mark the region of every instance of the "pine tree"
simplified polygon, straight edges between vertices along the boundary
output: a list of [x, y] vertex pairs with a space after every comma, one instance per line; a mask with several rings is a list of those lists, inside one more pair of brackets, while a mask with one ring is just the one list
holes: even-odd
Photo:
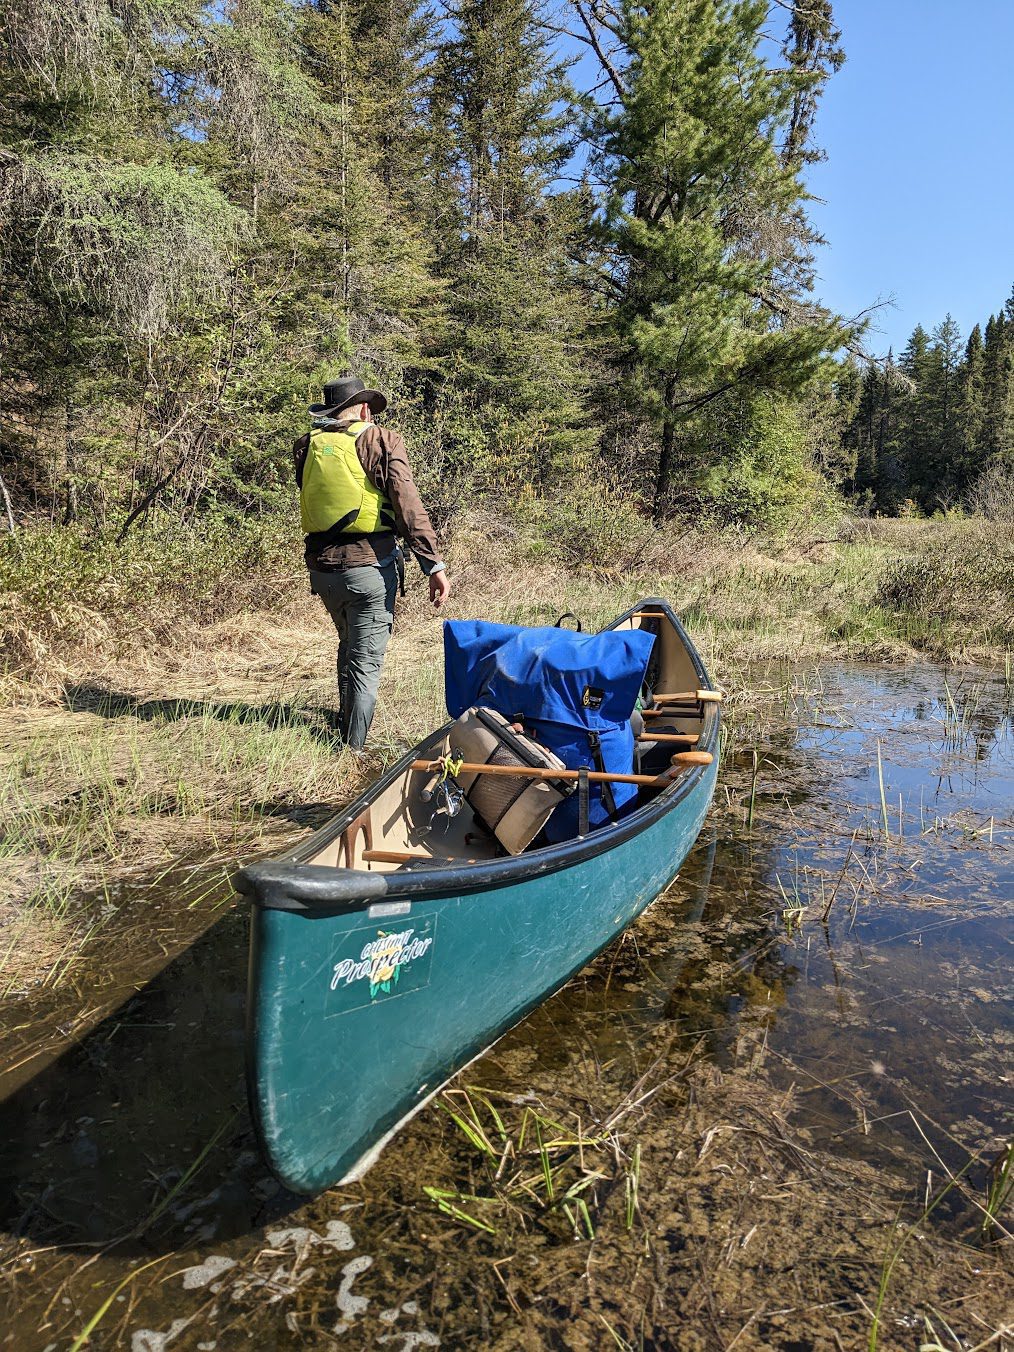
[[348, 0], [324, 0], [306, 14], [300, 33], [304, 66], [312, 79], [315, 99], [324, 118], [293, 222], [309, 284], [306, 299], [315, 316], [310, 330], [317, 335], [317, 376], [338, 365], [351, 365], [368, 378], [379, 379], [401, 396], [425, 364], [442, 327], [441, 288], [434, 278], [432, 252], [415, 205], [425, 186], [425, 137], [420, 102], [426, 80], [426, 25], [406, 3], [382, 8], [370, 0], [360, 5]]
[[844, 441], [852, 454], [854, 465], [851, 477], [845, 487], [861, 507], [874, 506], [878, 474], [877, 456], [879, 440], [879, 421], [882, 405], [884, 382], [876, 363], [870, 362], [864, 367], [859, 383], [859, 392], [852, 415], [845, 424]]
[[956, 502], [960, 493], [958, 462], [960, 458], [960, 436], [958, 416], [958, 389], [962, 347], [960, 330], [950, 313], [933, 331], [928, 364], [928, 374], [922, 394], [926, 404], [930, 434], [930, 453], [921, 498], [926, 509], [951, 506]]
[[[505, 476], [516, 486], [545, 479], [583, 454], [592, 441], [582, 394], [587, 378], [581, 370], [585, 319], [569, 248], [582, 226], [579, 195], [551, 192], [551, 186], [569, 153], [565, 109], [570, 97], [563, 67], [553, 54], [530, 0], [462, 0], [455, 12], [456, 33], [441, 54], [441, 80], [449, 95], [445, 106], [455, 159], [460, 230], [454, 251], [444, 247], [443, 269], [451, 285], [450, 426], [453, 460], [463, 470], [482, 462], [498, 480]], [[461, 403], [474, 408], [474, 419], [462, 414]]]
[[973, 328], [966, 345], [963, 365], [960, 373], [958, 399], [958, 420], [960, 431], [960, 444], [956, 470], [959, 491], [964, 494], [978, 476], [983, 458], [983, 448], [985, 413], [984, 398], [984, 353], [982, 331], [977, 323]]
[[845, 53], [840, 45], [841, 35], [834, 22], [831, 0], [803, 0], [792, 4], [788, 34], [783, 46], [783, 54], [790, 64], [795, 78], [791, 108], [782, 151], [783, 163], [799, 166], [818, 162], [825, 157], [811, 142], [820, 97], [828, 79], [845, 63]]
[[798, 151], [785, 163], [778, 144], [789, 122], [799, 84], [794, 71], [770, 69], [759, 50], [768, 7], [759, 0], [733, 5], [717, 0], [661, 0], [647, 11], [628, 1], [622, 8], [618, 31], [628, 57], [618, 90], [619, 109], [603, 112], [600, 164], [611, 185], [604, 226], [615, 256], [614, 277], [622, 292], [616, 315], [619, 332], [642, 397], [656, 416], [662, 431], [653, 505], [657, 514], [667, 509], [676, 475], [700, 476], [691, 448], [690, 425], [697, 413], [718, 398], [756, 393], [799, 395], [843, 337], [842, 324], [826, 314], [793, 314], [791, 302], [803, 300], [780, 230], [776, 248], [765, 247], [765, 225], [791, 217], [805, 194], [798, 178]]
[[1014, 447], [1014, 421], [1011, 417], [1011, 400], [1014, 393], [1014, 315], [1009, 317], [1002, 311], [987, 321], [984, 338], [983, 363], [984, 405], [983, 447], [988, 459], [1003, 459]]
[[892, 352], [889, 350], [882, 372], [879, 405], [877, 409], [875, 425], [876, 499], [878, 510], [889, 515], [896, 515], [904, 508], [909, 492], [908, 454], [901, 435], [899, 405], [904, 409], [906, 396], [911, 387], [900, 377]]
[[917, 323], [899, 359], [898, 369], [907, 382], [906, 388], [898, 396], [896, 426], [898, 441], [898, 464], [892, 475], [892, 498], [896, 509], [915, 492], [921, 502], [927, 485], [933, 483], [933, 430], [926, 390], [931, 371], [930, 336], [921, 324]]
[[0, 227], [6, 242], [0, 304], [0, 371], [14, 399], [4, 399], [0, 435], [15, 454], [25, 443], [27, 426], [45, 447], [43, 479], [30, 456], [17, 456], [31, 492], [48, 496], [50, 506], [67, 524], [79, 517], [102, 527], [113, 504], [156, 465], [169, 443], [197, 427], [174, 381], [162, 382], [154, 370], [171, 338], [191, 327], [183, 318], [226, 285], [231, 248], [243, 227], [241, 217], [196, 167], [196, 145], [176, 132], [180, 91], [187, 86], [198, 20], [194, 9], [150, 3], [122, 8], [99, 0], [75, 8], [20, 0], [8, 10], [0, 77], [3, 99], [12, 116], [5, 124], [7, 147], [0, 155]]

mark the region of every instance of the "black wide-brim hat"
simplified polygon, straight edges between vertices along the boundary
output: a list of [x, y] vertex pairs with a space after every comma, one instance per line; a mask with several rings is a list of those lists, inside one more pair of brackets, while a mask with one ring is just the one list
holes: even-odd
[[374, 414], [379, 414], [388, 406], [388, 400], [381, 391], [367, 388], [361, 379], [350, 377], [344, 377], [328, 382], [323, 387], [323, 403], [310, 405], [309, 411], [312, 416], [338, 412], [352, 404], [367, 403]]

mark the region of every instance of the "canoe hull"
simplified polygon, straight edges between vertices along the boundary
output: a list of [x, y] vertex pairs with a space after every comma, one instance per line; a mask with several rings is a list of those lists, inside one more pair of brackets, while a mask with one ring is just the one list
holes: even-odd
[[248, 1066], [251, 1106], [264, 1153], [276, 1176], [294, 1192], [309, 1193], [360, 1177], [392, 1134], [459, 1071], [562, 985], [629, 925], [674, 878], [697, 837], [714, 792], [717, 761], [696, 774], [673, 806], [607, 849], [566, 862], [551, 859], [522, 878], [478, 891], [456, 892], [335, 909], [289, 909], [257, 904], [253, 909], [248, 1018]]

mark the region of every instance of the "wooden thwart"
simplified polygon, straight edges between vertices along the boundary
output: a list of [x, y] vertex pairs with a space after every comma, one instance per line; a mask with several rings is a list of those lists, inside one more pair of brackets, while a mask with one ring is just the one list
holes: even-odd
[[[580, 775], [579, 770], [555, 769], [538, 767], [493, 765], [465, 763], [458, 767], [457, 774], [483, 774], [517, 778], [522, 777], [545, 781], [576, 781]], [[670, 771], [657, 776], [589, 771], [587, 776], [590, 783], [624, 783], [646, 786], [665, 787], [670, 781]], [[672, 759], [673, 769], [681, 769], [687, 766], [712, 763], [713, 757], [710, 753], [694, 751], [677, 752]], [[433, 773], [442, 769], [442, 761], [416, 760], [410, 765], [413, 770]]]
[[699, 740], [699, 736], [695, 734], [672, 732], [658, 732], [656, 733], [645, 733], [638, 736], [636, 740], [643, 743], [663, 743], [680, 744], [689, 748], [695, 746]]
[[361, 856], [364, 862], [393, 863], [406, 863], [420, 861], [433, 862], [434, 857], [426, 854], [378, 849], [366, 849]]
[[362, 852], [362, 861], [368, 863], [381, 863], [402, 864], [419, 862], [445, 864], [474, 863], [478, 862], [477, 858], [454, 858], [430, 855], [422, 853], [379, 849], [368, 849]]
[[722, 691], [712, 690], [698, 690], [696, 691], [669, 693], [654, 693], [653, 698], [655, 704], [670, 703], [700, 704], [713, 703], [721, 703], [723, 699]]

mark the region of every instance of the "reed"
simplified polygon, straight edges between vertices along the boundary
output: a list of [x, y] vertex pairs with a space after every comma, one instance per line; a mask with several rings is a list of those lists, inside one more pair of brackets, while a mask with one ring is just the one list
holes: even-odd
[[928, 1316], [924, 1316], [924, 1324], [927, 1340], [919, 1343], [919, 1352], [984, 1352], [990, 1348], [997, 1348], [999, 1352], [1004, 1352], [1006, 1341], [1012, 1331], [1010, 1326], [1003, 1326], [972, 1346], [952, 1329], [942, 1314], [934, 1309], [933, 1314], [942, 1326], [951, 1341], [945, 1344], [933, 1323]]
[[639, 1209], [639, 1196], [641, 1153], [640, 1143], [636, 1143], [634, 1148], [629, 1169], [625, 1172], [625, 1227], [628, 1232], [632, 1229], [635, 1216]]
[[752, 752], [752, 769], [749, 804], [747, 823], [748, 830], [752, 831], [753, 825], [760, 760], [756, 748]]
[[622, 1352], [634, 1352], [632, 1344], [622, 1337], [604, 1315], [599, 1312], [598, 1317], [607, 1332], [613, 1340], [613, 1345]]
[[897, 1240], [900, 1216], [895, 1217], [891, 1241], [882, 1265], [866, 1352], [878, 1352], [883, 1312], [895, 1268], [906, 1246], [925, 1224], [939, 1205], [958, 1184], [960, 1180], [978, 1160], [979, 1155], [972, 1155], [958, 1173], [950, 1175], [947, 1181], [932, 1196], [928, 1196], [921, 1213], [917, 1219], [903, 1231]]
[[[446, 1091], [438, 1102], [476, 1159], [475, 1164], [484, 1178], [485, 1190], [477, 1191], [427, 1185], [423, 1190], [440, 1212], [454, 1222], [491, 1234], [499, 1233], [513, 1216], [527, 1228], [536, 1223], [549, 1224], [561, 1217], [571, 1238], [591, 1241], [596, 1236], [597, 1185], [607, 1179], [606, 1155], [613, 1150], [614, 1139], [605, 1133], [586, 1134], [578, 1120], [574, 1131], [527, 1103], [512, 1126], [494, 1102], [498, 1096], [510, 1103], [509, 1098], [473, 1086]], [[635, 1152], [637, 1174], [640, 1168], [640, 1149]]]
[[[993, 1239], [998, 1238], [998, 1216], [1007, 1206], [1014, 1194], [1014, 1138], [1006, 1143], [991, 1167], [988, 1178], [987, 1196], [981, 1228], [981, 1233]], [[1004, 1231], [1008, 1238], [1010, 1232]]]
[[163, 1255], [133, 1269], [114, 1287], [108, 1296], [89, 1319], [82, 1330], [74, 1339], [70, 1346], [69, 1352], [78, 1352], [88, 1344], [93, 1334], [122, 1291], [132, 1283], [140, 1274], [161, 1263], [167, 1262], [172, 1255]]
[[878, 738], [877, 745], [877, 763], [882, 829], [885, 842], [890, 842], [890, 835], [883, 769], [881, 744]]

